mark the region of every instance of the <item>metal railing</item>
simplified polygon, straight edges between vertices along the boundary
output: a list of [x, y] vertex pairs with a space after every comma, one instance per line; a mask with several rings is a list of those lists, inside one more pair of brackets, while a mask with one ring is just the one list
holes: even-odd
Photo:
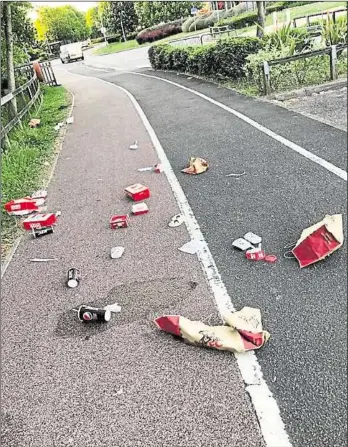
[[205, 43], [212, 42], [216, 41], [216, 36], [220, 37], [225, 34], [229, 35], [227, 36], [233, 35], [233, 37], [237, 37], [236, 29], [224, 29], [223, 30], [200, 34], [195, 36], [195, 35], [188, 37], [179, 39], [171, 40], [169, 43], [173, 45], [180, 45], [184, 46], [197, 45], [204, 45]]
[[342, 8], [344, 9], [340, 9], [333, 11], [322, 12], [303, 16], [296, 17], [292, 19], [293, 25], [294, 28], [298, 27], [296, 22], [302, 19], [306, 19], [307, 25], [307, 27], [312, 27], [310, 19], [313, 18], [320, 18], [324, 21], [326, 17], [331, 16], [334, 23], [336, 23], [336, 15], [341, 13], [342, 12], [347, 12], [347, 8]]
[[271, 66], [282, 65], [291, 62], [299, 60], [318, 56], [329, 55], [330, 59], [330, 80], [334, 80], [338, 78], [337, 69], [337, 54], [342, 52], [343, 50], [347, 48], [347, 44], [341, 44], [339, 45], [334, 45], [318, 50], [306, 52], [301, 53], [296, 55], [263, 62], [264, 63], [260, 65], [260, 69], [263, 70], [264, 94], [268, 95], [272, 92], [271, 83]]

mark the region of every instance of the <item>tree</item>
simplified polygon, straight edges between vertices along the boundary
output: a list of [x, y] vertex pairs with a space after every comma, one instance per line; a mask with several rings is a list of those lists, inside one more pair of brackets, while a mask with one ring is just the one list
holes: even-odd
[[109, 32], [123, 35], [123, 40], [126, 40], [127, 36], [135, 31], [137, 23], [137, 16], [134, 7], [134, 3], [129, 1], [116, 1], [112, 2], [100, 2], [104, 4], [101, 8], [103, 25], [107, 28]]
[[176, 1], [172, 2], [168, 1], [144, 1], [140, 2], [135, 2], [135, 10], [138, 17], [138, 21], [141, 28], [146, 28], [164, 22], [173, 21], [190, 15], [192, 7], [200, 8], [202, 6], [202, 2], [196, 2]]
[[98, 7], [94, 7], [87, 10], [85, 18], [86, 20], [86, 25], [88, 29], [90, 37], [94, 38], [99, 36], [101, 25], [99, 16], [98, 11]]
[[[14, 61], [14, 47], [13, 43], [12, 20], [11, 2], [6, 2], [4, 6], [5, 31], [6, 51], [7, 72], [8, 88], [10, 92], [14, 91], [16, 87], [15, 84]], [[16, 98], [14, 97], [10, 103], [11, 107], [11, 115], [13, 116], [17, 115], [17, 107]]]
[[50, 7], [40, 7], [38, 11], [38, 17], [35, 22], [35, 26], [37, 31], [38, 39], [42, 40], [72, 42], [80, 41], [86, 38], [89, 34], [84, 13], [80, 12], [70, 5], [52, 8]]
[[264, 34], [265, 18], [265, 2], [263, 1], [257, 1], [257, 9], [258, 13], [257, 24], [257, 37], [262, 38]]

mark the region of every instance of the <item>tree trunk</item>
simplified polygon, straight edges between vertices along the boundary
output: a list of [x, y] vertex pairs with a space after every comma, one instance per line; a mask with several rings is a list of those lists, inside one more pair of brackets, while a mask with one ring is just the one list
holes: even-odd
[[[11, 7], [11, 3], [7, 1], [4, 5], [5, 29], [6, 53], [7, 64], [8, 86], [11, 93], [16, 89], [15, 82], [14, 64], [13, 43], [12, 22]], [[11, 105], [11, 114], [13, 117], [17, 115], [17, 105], [16, 98], [13, 98], [10, 103]]]
[[258, 22], [257, 31], [257, 37], [262, 38], [264, 34], [265, 18], [265, 2], [263, 1], [257, 1], [257, 9], [258, 13], [257, 24]]

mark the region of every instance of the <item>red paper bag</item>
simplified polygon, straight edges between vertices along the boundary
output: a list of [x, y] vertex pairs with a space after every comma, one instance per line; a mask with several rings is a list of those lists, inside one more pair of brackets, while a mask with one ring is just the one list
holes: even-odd
[[301, 268], [308, 266], [323, 259], [342, 246], [343, 242], [343, 230], [342, 215], [335, 215], [331, 216], [327, 215], [322, 221], [308, 228], [303, 231], [300, 238], [292, 252], [293, 254], [299, 262]]

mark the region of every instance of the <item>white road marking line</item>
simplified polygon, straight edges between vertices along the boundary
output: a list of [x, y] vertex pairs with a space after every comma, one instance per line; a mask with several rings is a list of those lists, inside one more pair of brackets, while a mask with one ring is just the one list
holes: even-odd
[[[218, 309], [221, 315], [227, 310], [235, 310], [208, 246], [186, 197], [155, 132], [141, 107], [132, 94], [121, 86], [98, 78], [93, 78], [117, 88], [124, 92], [132, 102], [150, 137], [163, 167], [169, 183], [181, 211], [185, 218], [185, 223], [191, 238], [201, 241], [202, 247], [197, 255], [214, 297]], [[245, 389], [250, 397], [260, 424], [261, 431], [267, 447], [292, 447], [284, 426], [277, 403], [263, 377], [262, 371], [254, 352], [249, 352], [245, 354], [235, 354], [240, 371], [246, 386]]]
[[315, 163], [319, 165], [347, 182], [347, 172], [318, 156], [300, 146], [281, 136], [255, 121], [243, 114], [211, 98], [197, 91], [172, 81], [155, 76], [129, 71], [127, 73], [159, 80], [175, 86], [194, 94], [234, 115], [245, 122], [277, 141]]

